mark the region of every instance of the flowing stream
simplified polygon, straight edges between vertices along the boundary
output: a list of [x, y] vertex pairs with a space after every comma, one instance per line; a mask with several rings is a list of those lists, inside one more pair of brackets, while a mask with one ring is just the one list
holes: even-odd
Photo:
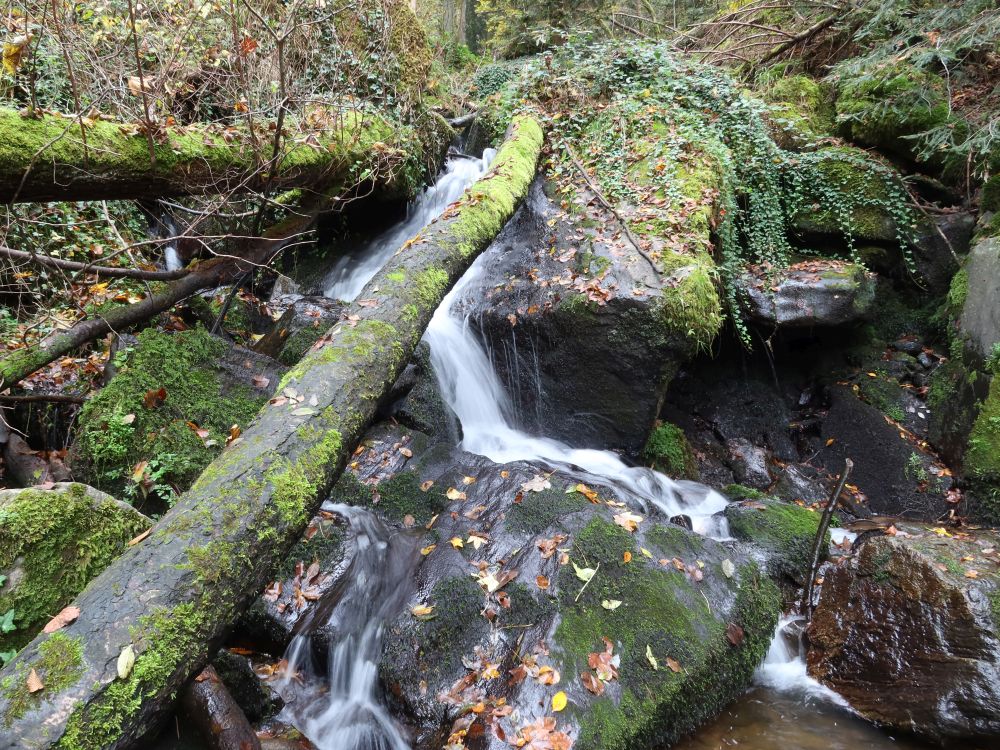
[[[367, 510], [329, 503], [325, 508], [348, 521], [353, 548], [343, 590], [326, 623], [305, 623], [287, 651], [288, 669], [280, 688], [288, 703], [282, 717], [296, 726], [320, 750], [409, 750], [409, 743], [379, 698], [378, 669], [384, 623], [400, 611], [411, 591], [409, 582], [416, 544], [405, 532], [392, 532]], [[462, 305], [462, 299], [482, 278], [484, 264], [481, 256], [455, 286], [436, 311], [425, 335], [441, 395], [459, 420], [462, 437], [459, 448], [501, 463], [526, 460], [609, 488], [647, 510], [652, 506], [669, 516], [687, 515], [695, 531], [720, 539], [728, 538], [728, 526], [719, 512], [726, 506], [727, 498], [699, 483], [673, 480], [648, 468], [629, 466], [611, 451], [575, 448], [555, 439], [530, 435], [517, 428], [513, 405]], [[755, 676], [757, 687], [716, 722], [682, 745], [690, 750], [733, 745], [770, 749], [788, 728], [779, 723], [773, 733], [765, 726], [776, 718], [752, 713], [751, 720], [766, 725], [740, 731], [725, 722], [747, 707], [772, 706], [783, 701], [798, 713], [821, 713], [831, 722], [852, 722], [865, 747], [900, 746], [848, 712], [844, 700], [807, 676], [793, 618], [780, 621], [770, 651]], [[441, 177], [412, 204], [405, 219], [337, 262], [326, 279], [326, 295], [345, 300], [353, 300], [397, 249], [459, 197], [464, 189], [485, 172], [494, 153], [488, 151], [482, 160], [459, 158], [449, 160]], [[320, 625], [335, 635], [325, 676], [313, 670], [309, 632]], [[808, 747], [786, 736], [778, 746]], [[743, 738], [757, 733], [761, 743], [743, 745]]]

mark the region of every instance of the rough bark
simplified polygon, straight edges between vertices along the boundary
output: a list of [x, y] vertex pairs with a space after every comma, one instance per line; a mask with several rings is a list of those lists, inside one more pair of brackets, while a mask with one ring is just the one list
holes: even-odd
[[[90, 748], [127, 748], [155, 728], [177, 691], [204, 666], [240, 613], [265, 585], [318, 508], [374, 415], [379, 401], [404, 368], [433, 313], [447, 291], [508, 220], [532, 181], [544, 136], [534, 118], [517, 118], [489, 173], [467, 191], [462, 200], [425, 229], [372, 280], [348, 312], [349, 317], [334, 326], [278, 386], [281, 396], [264, 408], [242, 436], [222, 453], [145, 539], [126, 552], [78, 597], [79, 618], [56, 634], [38, 636], [0, 674], [0, 748], [84, 750]], [[135, 663], [124, 679], [115, 671], [120, 653], [129, 646], [135, 651]], [[26, 681], [33, 669], [47, 687], [28, 694]], [[56, 670], [50, 658], [56, 644], [69, 655]]]
[[[299, 132], [286, 124], [284, 146], [273, 174], [266, 174], [271, 157], [269, 137], [266, 153], [257, 153], [251, 146], [251, 139], [245, 128], [197, 126], [168, 128], [154, 143], [152, 161], [148, 139], [129, 124], [97, 120], [86, 125], [86, 147], [76, 119], [55, 115], [32, 118], [10, 109], [0, 108], [0, 203], [124, 199], [150, 199], [197, 194], [241, 192], [262, 189], [279, 190], [305, 186], [320, 187], [337, 182], [351, 182], [375, 161], [400, 163], [400, 154], [419, 153], [419, 140], [411, 130], [392, 123], [378, 115], [351, 110], [331, 116], [325, 128]], [[405, 169], [392, 169], [392, 177], [379, 186], [390, 192], [407, 190]]]
[[188, 717], [211, 750], [261, 750], [260, 742], [244, 714], [224, 685], [213, 667], [209, 664], [185, 691], [181, 699], [181, 705]]

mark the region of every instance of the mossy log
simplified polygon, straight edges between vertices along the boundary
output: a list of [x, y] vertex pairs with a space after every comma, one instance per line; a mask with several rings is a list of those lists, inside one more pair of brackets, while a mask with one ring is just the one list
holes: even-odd
[[364, 175], [378, 175], [378, 187], [389, 193], [406, 193], [416, 185], [421, 141], [416, 130], [393, 123], [376, 113], [351, 110], [329, 115], [325, 123], [313, 127], [288, 125], [277, 159], [272, 158], [273, 137], [264, 122], [252, 133], [244, 127], [201, 126], [171, 127], [150, 141], [136, 126], [103, 120], [88, 121], [83, 127], [76, 119], [58, 115], [27, 117], [12, 109], [0, 108], [0, 203], [54, 201], [146, 199], [188, 195], [237, 193], [269, 188], [279, 190], [305, 186], [320, 187], [337, 183], [352, 184]]
[[[80, 618], [55, 634], [38, 636], [0, 674], [0, 748], [116, 749], [133, 746], [158, 725], [180, 689], [203, 667], [235, 620], [271, 578], [324, 499], [384, 396], [408, 361], [434, 311], [449, 288], [496, 235], [526, 193], [534, 175], [544, 136], [534, 118], [517, 118], [489, 173], [466, 192], [462, 199], [395, 256], [368, 285], [345, 319], [332, 328], [278, 386], [281, 396], [265, 406], [240, 439], [233, 442], [143, 540], [118, 559], [76, 599]], [[29, 693], [25, 682], [32, 669], [53, 674], [43, 690]], [[129, 647], [135, 654], [134, 666], [121, 678], [116, 668], [121, 652]], [[65, 646], [63, 663], [52, 665], [55, 637]]]

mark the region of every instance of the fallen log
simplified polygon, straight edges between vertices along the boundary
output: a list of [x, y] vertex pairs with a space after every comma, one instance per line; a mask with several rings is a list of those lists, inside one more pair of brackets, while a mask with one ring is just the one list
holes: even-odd
[[[319, 189], [339, 181], [349, 181], [379, 157], [398, 151], [419, 155], [421, 144], [416, 132], [374, 113], [350, 110], [330, 115], [328, 125], [298, 130], [293, 126], [285, 126], [286, 135], [272, 175], [268, 174], [273, 136], [268, 137], [263, 154], [253, 148], [250, 133], [242, 126], [223, 127], [198, 125], [167, 128], [153, 140], [151, 159], [150, 142], [135, 126], [103, 120], [85, 121], [86, 145], [81, 136], [78, 119], [54, 114], [29, 118], [12, 109], [0, 108], [0, 203], [128, 199], [151, 199], [211, 193], [224, 194], [268, 189], [278, 191], [307, 186]], [[404, 194], [412, 188], [413, 170], [397, 169], [378, 186], [387, 193]]]
[[434, 311], [452, 285], [508, 221], [533, 179], [543, 140], [541, 127], [532, 117], [517, 117], [488, 174], [468, 189], [461, 200], [398, 252], [368, 285], [347, 313], [279, 383], [278, 396], [265, 406], [240, 438], [233, 441], [154, 529], [93, 581], [75, 601], [79, 618], [57, 632], [38, 636], [0, 672], [0, 748], [83, 750], [128, 748], [156, 728], [179, 690], [203, 667], [237, 618], [270, 579], [327, 494], [376, 411], [379, 402], [405, 367]]
[[260, 742], [244, 714], [224, 685], [213, 667], [209, 664], [195, 679], [184, 692], [181, 699], [181, 707], [210, 750], [261, 750]]

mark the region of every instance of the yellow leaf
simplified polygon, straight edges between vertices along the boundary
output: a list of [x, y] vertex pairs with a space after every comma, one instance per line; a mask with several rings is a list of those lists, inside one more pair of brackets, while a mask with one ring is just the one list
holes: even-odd
[[432, 544], [422, 548], [420, 551], [422, 556], [427, 556], [436, 548], [436, 544]]
[[461, 538], [456, 536], [451, 539], [450, 542], [453, 547], [457, 549], [460, 549], [464, 547], [464, 543]]
[[618, 608], [623, 602], [619, 600], [610, 600], [606, 599], [601, 601], [601, 606], [607, 610], [612, 611]]
[[433, 613], [434, 607], [429, 605], [419, 604], [411, 607], [411, 613], [418, 618], [426, 618]]
[[642, 554], [646, 557], [650, 559], [654, 559], [652, 554], [648, 549], [644, 548], [640, 548]]
[[582, 581], [587, 582], [591, 580], [596, 572], [596, 569], [588, 568], [582, 568], [573, 563], [573, 567], [578, 578]]
[[553, 711], [558, 712], [562, 711], [566, 707], [568, 700], [565, 691], [558, 691], [552, 698], [552, 707]]
[[466, 493], [452, 487], [446, 491], [446, 496], [449, 500], [456, 501], [460, 500], [463, 501], [467, 499]]
[[136, 658], [134, 650], [131, 644], [123, 648], [119, 655], [117, 662], [117, 673], [119, 678], [124, 680], [129, 676], [135, 663]]

